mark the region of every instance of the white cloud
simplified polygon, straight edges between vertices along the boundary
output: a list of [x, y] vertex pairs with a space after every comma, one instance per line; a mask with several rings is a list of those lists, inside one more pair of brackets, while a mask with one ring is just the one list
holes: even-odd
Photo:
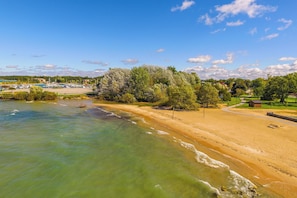
[[156, 52], [161, 53], [165, 51], [165, 49], [161, 48], [157, 50], [156, 51]]
[[82, 62], [87, 64], [91, 64], [104, 66], [108, 66], [110, 64], [106, 63], [105, 63], [101, 61], [95, 61], [87, 60], [83, 60]]
[[229, 64], [233, 63], [233, 53], [229, 53], [228, 52], [227, 57], [228, 58], [224, 59], [215, 60], [211, 63], [215, 65], [220, 64]]
[[217, 33], [226, 31], [226, 28], [222, 28], [224, 29], [218, 29], [211, 32], [211, 34], [216, 34]]
[[270, 40], [275, 38], [279, 36], [279, 34], [277, 33], [273, 34], [271, 34], [261, 38], [261, 40]]
[[191, 58], [190, 59], [189, 57], [188, 62], [193, 63], [205, 63], [210, 61], [211, 60], [211, 56], [207, 55], [202, 55], [197, 57]]
[[255, 27], [249, 31], [249, 34], [253, 35], [257, 33], [257, 28]]
[[283, 18], [279, 19], [278, 22], [280, 22], [284, 23], [284, 26], [282, 26], [278, 28], [276, 28], [280, 31], [287, 29], [290, 25], [291, 27], [291, 24], [294, 22], [291, 20], [287, 20]]
[[244, 22], [239, 20], [232, 22], [227, 22], [226, 25], [229, 26], [239, 26], [244, 24]]
[[[223, 21], [227, 18], [231, 16], [235, 16], [239, 14], [244, 14], [248, 15], [249, 18], [254, 18], [262, 15], [266, 12], [275, 12], [277, 9], [277, 7], [270, 6], [260, 5], [256, 3], [256, 0], [234, 0], [233, 2], [229, 4], [225, 4], [220, 6], [216, 6], [215, 9], [218, 13], [215, 17], [211, 17], [207, 14], [204, 15], [199, 18], [201, 22], [202, 20], [207, 25], [211, 25], [214, 23], [219, 23]], [[243, 24], [237, 23], [241, 26]]]
[[45, 70], [46, 69], [55, 69], [56, 67], [56, 65], [51, 64], [47, 64], [43, 66]]
[[280, 60], [278, 61], [296, 61], [297, 59], [297, 58], [293, 57], [282, 57], [278, 59]]
[[125, 64], [133, 65], [138, 63], [140, 61], [137, 59], [128, 59], [120, 61], [123, 62]]
[[220, 12], [221, 17], [225, 18], [226, 17], [230, 15], [234, 16], [241, 13], [246, 14], [251, 18], [261, 15], [266, 12], [272, 12], [276, 11], [277, 8], [276, 7], [260, 5], [256, 4], [255, 0], [234, 0], [232, 3], [223, 5], [221, 6], [217, 6], [216, 9], [219, 13]]
[[214, 65], [210, 67], [197, 66], [193, 67], [187, 68], [183, 71], [191, 73], [193, 72], [197, 73], [200, 78], [204, 80], [207, 79], [213, 78], [214, 79], [221, 79], [236, 78], [251, 79], [255, 79], [260, 77], [263, 78], [267, 78], [268, 75], [275, 76], [282, 76], [286, 75], [290, 73], [297, 72], [297, 60], [292, 64], [280, 64], [267, 66], [266, 68], [262, 69], [258, 67], [253, 67], [241, 66], [233, 70], [229, 70], [219, 66]]
[[212, 25], [215, 21], [215, 19], [208, 16], [210, 15], [206, 14], [202, 16], [199, 18], [199, 21], [204, 21], [205, 25]]
[[195, 1], [191, 0], [184, 0], [181, 6], [178, 6], [171, 8], [171, 11], [174, 12], [178, 10], [182, 11], [187, 9], [194, 5], [195, 3]]
[[19, 68], [18, 67], [18, 65], [7, 65], [6, 68], [15, 69]]

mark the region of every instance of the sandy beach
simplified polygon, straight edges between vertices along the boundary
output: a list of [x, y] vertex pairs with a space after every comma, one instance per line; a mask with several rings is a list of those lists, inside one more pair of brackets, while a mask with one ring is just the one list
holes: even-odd
[[[219, 108], [221, 109], [200, 109], [200, 111], [190, 112], [163, 110], [159, 110], [148, 107], [141, 107], [133, 105], [111, 104], [97, 104], [100, 106], [112, 110], [128, 112], [134, 115], [141, 117], [156, 129], [161, 128], [173, 132], [177, 135], [193, 142], [198, 149], [206, 153], [211, 157], [227, 164], [234, 170], [250, 180], [259, 186], [263, 186], [273, 192], [284, 197], [297, 197], [297, 123], [266, 116], [266, 114], [269, 110], [253, 109]], [[284, 115], [292, 115], [297, 116], [297, 111], [281, 110], [271, 110], [275, 113], [280, 113]]]

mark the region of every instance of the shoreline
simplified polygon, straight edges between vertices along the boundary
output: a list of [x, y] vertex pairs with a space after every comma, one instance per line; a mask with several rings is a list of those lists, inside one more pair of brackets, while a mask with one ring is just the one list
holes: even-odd
[[[266, 116], [268, 110], [254, 109], [256, 110], [244, 109], [233, 109], [229, 108], [215, 109], [200, 109], [200, 111], [180, 111], [160, 110], [149, 107], [140, 107], [135, 105], [117, 104], [107, 104], [95, 103], [95, 105], [114, 111], [123, 111], [141, 117], [152, 126], [157, 129], [166, 129], [173, 132], [182, 138], [193, 142], [197, 149], [205, 153], [211, 157], [228, 165], [234, 170], [257, 185], [263, 187], [269, 191], [285, 197], [297, 197], [297, 156], [295, 156], [297, 149], [297, 123], [292, 122]], [[285, 114], [296, 114], [296, 111], [290, 111], [286, 110]]]

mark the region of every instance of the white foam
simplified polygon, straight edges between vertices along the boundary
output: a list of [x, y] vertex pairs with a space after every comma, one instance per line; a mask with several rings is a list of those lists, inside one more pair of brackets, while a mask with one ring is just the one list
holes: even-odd
[[243, 192], [249, 196], [250, 197], [251, 197], [253, 192], [249, 189], [255, 188], [257, 186], [251, 182], [251, 181], [246, 178], [245, 178], [236, 172], [232, 170], [230, 170], [230, 173], [233, 185], [235, 188]]
[[180, 140], [180, 145], [189, 150], [190, 150], [196, 154], [196, 158], [197, 162], [201, 163], [213, 168], [225, 168], [229, 169], [229, 166], [225, 164], [224, 163], [217, 160], [213, 159], [206, 154], [197, 150], [194, 145], [186, 142], [184, 142]]
[[162, 190], [162, 186], [160, 184], [156, 184], [154, 187]]
[[161, 130], [157, 130], [157, 134], [162, 135], [169, 135], [169, 133]]
[[211, 185], [209, 185], [211, 184], [206, 181], [201, 180], [197, 180], [200, 182], [206, 185], [207, 186], [218, 195], [221, 196], [221, 194], [219, 190]]
[[148, 132], [150, 131], [146, 132], [146, 134], [152, 135], [152, 132]]

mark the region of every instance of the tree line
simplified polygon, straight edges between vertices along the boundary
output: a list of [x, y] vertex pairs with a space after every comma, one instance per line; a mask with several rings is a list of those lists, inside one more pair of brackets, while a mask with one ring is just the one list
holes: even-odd
[[230, 99], [231, 96], [226, 87], [215, 87], [210, 83], [205, 83], [200, 80], [196, 73], [189, 73], [178, 71], [173, 67], [171, 66], [164, 68], [156, 66], [151, 66], [143, 65], [145, 66], [135, 67], [131, 69], [115, 68], [108, 70], [98, 84], [98, 95], [100, 99], [125, 103], [144, 102], [149, 102], [154, 103], [159, 106], [168, 106], [175, 109], [180, 109], [193, 110], [198, 108], [200, 104], [207, 105], [215, 105], [220, 101], [219, 94], [228, 95], [222, 99]]
[[105, 100], [125, 103], [144, 102], [149, 102], [154, 103], [159, 106], [168, 106], [175, 109], [185, 109], [187, 110], [196, 109], [200, 106], [207, 107], [210, 105], [215, 106], [221, 101], [230, 101], [232, 96], [237, 97], [247, 94], [266, 100], [272, 100], [279, 99], [283, 104], [290, 93], [297, 93], [297, 73], [293, 73], [285, 76], [269, 76], [267, 79], [259, 78], [252, 80], [237, 78], [231, 78], [224, 80], [218, 80], [210, 79], [202, 81], [195, 73], [189, 73], [178, 71], [172, 66], [165, 68], [156, 66], [152, 66], [142, 65], [144, 66], [135, 67], [131, 69], [115, 68], [108, 70], [97, 85], [98, 91], [98, 98]]

